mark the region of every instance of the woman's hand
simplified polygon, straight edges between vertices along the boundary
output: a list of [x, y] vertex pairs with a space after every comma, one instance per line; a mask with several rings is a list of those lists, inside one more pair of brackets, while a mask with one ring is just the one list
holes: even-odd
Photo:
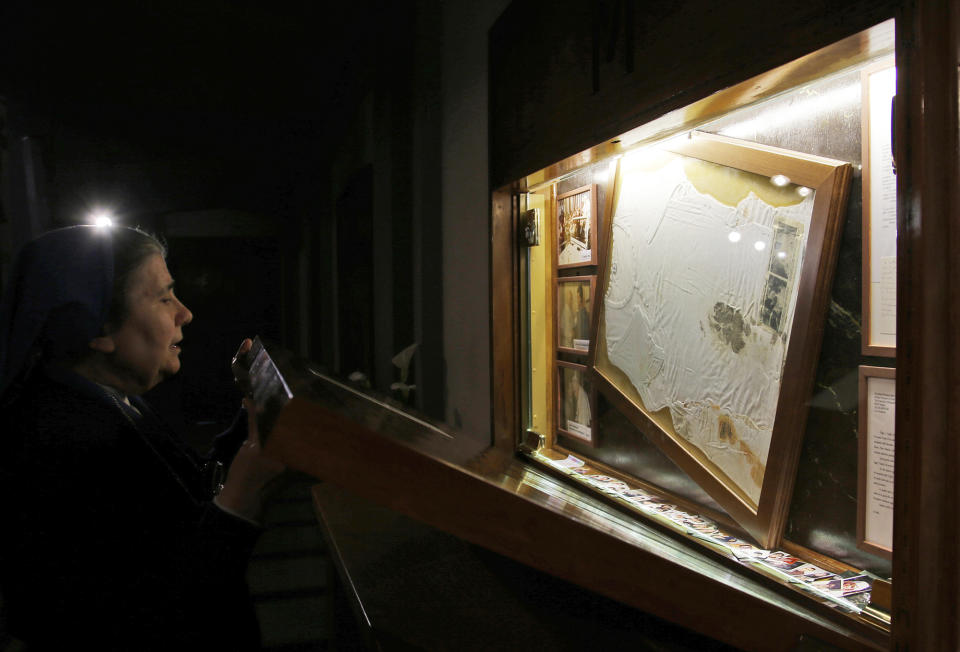
[[254, 401], [246, 397], [243, 402], [248, 414], [248, 434], [229, 467], [227, 477], [222, 490], [216, 499], [217, 503], [225, 509], [253, 521], [258, 521], [262, 510], [263, 494], [265, 487], [285, 470], [285, 466], [277, 461], [263, 456], [261, 450]]

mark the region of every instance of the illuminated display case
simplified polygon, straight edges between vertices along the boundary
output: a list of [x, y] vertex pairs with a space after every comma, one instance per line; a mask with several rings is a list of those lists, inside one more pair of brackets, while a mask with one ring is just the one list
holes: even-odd
[[[890, 561], [857, 547], [858, 497], [857, 455], [858, 367], [877, 359], [861, 357], [860, 313], [862, 253], [863, 195], [862, 135], [871, 133], [887, 156], [868, 171], [893, 170], [890, 112], [874, 116], [863, 109], [865, 71], [894, 69], [895, 22], [891, 20], [680, 108], [523, 179], [517, 210], [537, 212], [542, 229], [540, 245], [521, 248], [520, 265], [524, 358], [521, 379], [527, 445], [537, 435], [530, 458], [603, 495], [609, 502], [812, 596], [858, 617], [870, 603], [870, 588], [876, 579], [890, 579]], [[865, 521], [892, 524], [892, 499], [873, 503]], [[552, 288], [596, 277], [596, 290], [585, 294], [554, 293]], [[890, 106], [894, 91], [890, 85], [880, 102]], [[586, 194], [576, 207], [566, 203]], [[579, 340], [564, 334], [581, 330]], [[563, 343], [581, 342], [580, 351]]]
[[[527, 459], [695, 548], [704, 548], [828, 608], [879, 646], [928, 635], [893, 613], [945, 613], [913, 575], [924, 565], [916, 555], [923, 546], [937, 559], [934, 569], [955, 568], [956, 542], [928, 535], [908, 504], [935, 491], [916, 472], [947, 452], [949, 410], [941, 393], [957, 386], [949, 352], [934, 376], [930, 361], [957, 345], [942, 324], [938, 301], [954, 302], [928, 285], [931, 270], [919, 251], [934, 251], [957, 218], [951, 185], [928, 176], [943, 165], [955, 173], [955, 155], [924, 137], [920, 97], [936, 88], [920, 62], [936, 59], [915, 37], [937, 33], [947, 61], [954, 61], [956, 7], [950, 4], [848, 3], [834, 16], [798, 2], [766, 8], [749, 1], [719, 8], [695, 1], [661, 12], [613, 3], [559, 18], [535, 2], [522, 2], [508, 10], [492, 38], [493, 324], [510, 318], [518, 328], [494, 330], [495, 376], [515, 368], [513, 395], [495, 391], [498, 442], [519, 449]], [[589, 184], [595, 188], [598, 257], [572, 266], [557, 254], [578, 241], [567, 237], [561, 201]], [[555, 345], [576, 321], [556, 288], [575, 278], [594, 278], [586, 352]], [[575, 65], [566, 37], [555, 43], [520, 35], [531, 26], [556, 36], [579, 20], [592, 26], [590, 66]], [[956, 69], [940, 67], [938, 128], [956, 139]], [[511, 238], [511, 217], [542, 225], [538, 246]], [[948, 502], [939, 502], [939, 524], [954, 520]], [[937, 413], [922, 417], [921, 404]]]

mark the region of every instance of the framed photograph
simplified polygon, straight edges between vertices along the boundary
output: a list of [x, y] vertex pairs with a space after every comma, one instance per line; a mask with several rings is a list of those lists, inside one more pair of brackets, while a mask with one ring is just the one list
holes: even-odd
[[588, 354], [590, 342], [591, 308], [596, 280], [596, 276], [575, 276], [557, 278], [557, 349], [566, 353], [585, 356]]
[[848, 163], [699, 132], [627, 153], [619, 162], [606, 230], [593, 319], [597, 326], [588, 361], [599, 390], [649, 438], [724, 508], [765, 549], [780, 541], [792, 490], [839, 242], [841, 216], [846, 202], [853, 167]]
[[887, 559], [892, 559], [893, 535], [894, 466], [896, 383], [896, 369], [888, 367], [860, 366], [859, 372], [858, 433], [858, 492], [857, 545], [862, 549]]
[[862, 265], [862, 353], [866, 355], [896, 357], [896, 286], [897, 190], [892, 135], [892, 108], [896, 91], [896, 69], [892, 57], [864, 69], [861, 74], [862, 102]]
[[597, 228], [597, 199], [596, 184], [591, 184], [557, 196], [555, 213], [557, 217], [557, 268], [566, 268], [597, 264], [596, 232]]
[[593, 415], [596, 409], [595, 394], [587, 372], [586, 366], [557, 360], [557, 368], [558, 434], [567, 436], [594, 445], [596, 439], [593, 424]]

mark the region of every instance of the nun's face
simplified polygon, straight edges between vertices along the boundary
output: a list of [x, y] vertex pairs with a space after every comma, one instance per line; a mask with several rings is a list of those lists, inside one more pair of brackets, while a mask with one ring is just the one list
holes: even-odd
[[154, 254], [131, 274], [127, 290], [128, 315], [119, 327], [106, 335], [113, 342], [113, 350], [106, 358], [113, 374], [123, 379], [124, 390], [130, 393], [143, 393], [180, 369], [180, 342], [183, 338], [182, 327], [192, 320], [192, 314], [174, 295], [172, 278], [162, 257]]

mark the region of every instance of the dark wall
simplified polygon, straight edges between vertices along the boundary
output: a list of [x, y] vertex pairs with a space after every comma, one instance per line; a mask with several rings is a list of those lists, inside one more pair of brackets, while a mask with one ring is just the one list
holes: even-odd
[[[442, 316], [439, 196], [439, 7], [436, 2], [384, 3], [368, 0], [336, 7], [313, 2], [279, 5], [219, 2], [136, 4], [98, 0], [80, 7], [14, 0], [0, 7], [0, 96], [10, 112], [9, 142], [24, 143], [5, 175], [14, 186], [10, 225], [3, 237], [8, 252], [45, 229], [84, 221], [92, 208], [110, 208], [121, 222], [165, 233], [167, 215], [246, 213], [275, 224], [277, 255], [243, 264], [244, 246], [219, 218], [201, 227], [205, 244], [197, 246], [173, 236], [170, 262], [180, 267], [180, 282], [186, 290], [218, 264], [230, 283], [245, 284], [277, 322], [255, 330], [274, 333], [284, 346], [325, 363], [332, 363], [331, 346], [365, 358], [384, 391], [397, 376], [390, 357], [413, 342], [421, 342], [409, 380], [418, 386], [414, 404], [439, 417], [443, 414]], [[368, 136], [375, 140], [374, 155], [360, 162], [370, 167], [373, 224], [367, 230], [376, 250], [355, 257], [336, 232], [342, 227], [349, 242], [352, 215], [341, 215], [336, 201], [344, 190], [330, 179], [343, 152], [356, 152]], [[192, 299], [197, 334], [223, 307], [204, 295]], [[348, 128], [372, 96], [374, 109], [360, 139], [350, 142]], [[362, 336], [365, 328], [377, 335], [363, 347], [339, 341], [348, 334]], [[367, 276], [364, 293], [349, 288], [349, 270]], [[274, 285], [267, 291], [248, 277], [255, 268]], [[230, 345], [215, 343], [213, 349], [235, 348], [235, 335], [223, 335]], [[26, 177], [36, 178], [37, 197], [31, 198]], [[214, 321], [232, 334], [234, 324]]]
[[[558, 3], [541, 0], [515, 0], [491, 30], [490, 163], [492, 186], [498, 187], [586, 149], [673, 110], [892, 17], [898, 2], [859, 0], [835, 3], [824, 0], [783, 0], [774, 3], [757, 0], [733, 3], [698, 0], [659, 3], [622, 0]], [[737, 35], [737, 48], [730, 48], [731, 35]]]

